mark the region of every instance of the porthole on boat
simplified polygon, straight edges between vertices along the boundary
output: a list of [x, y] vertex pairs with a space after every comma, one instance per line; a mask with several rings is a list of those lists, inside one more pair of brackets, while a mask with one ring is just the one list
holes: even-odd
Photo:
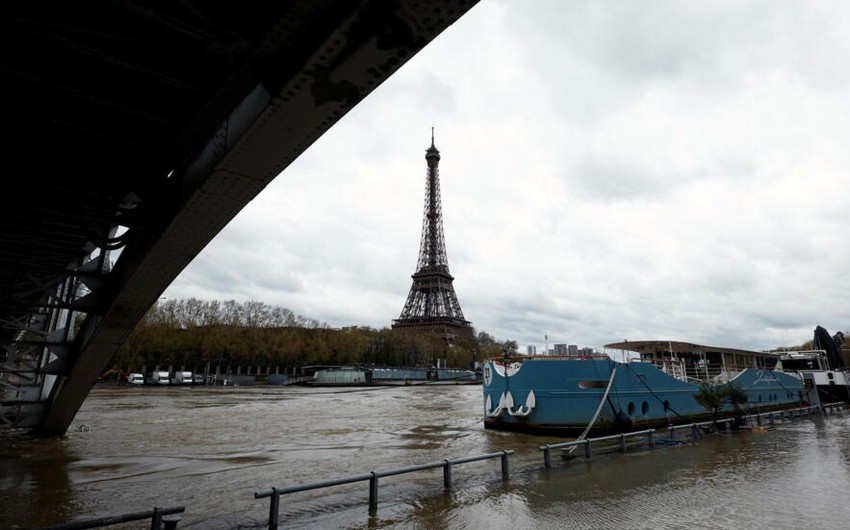
[[663, 407], [665, 412], [669, 411], [670, 409], [670, 405], [668, 400], [665, 400], [663, 403]]
[[643, 401], [641, 406], [642, 414], [646, 415], [649, 409], [649, 405], [648, 402], [644, 401]]
[[628, 415], [631, 416], [633, 415], [635, 408], [635, 406], [633, 402], [629, 402], [628, 405]]

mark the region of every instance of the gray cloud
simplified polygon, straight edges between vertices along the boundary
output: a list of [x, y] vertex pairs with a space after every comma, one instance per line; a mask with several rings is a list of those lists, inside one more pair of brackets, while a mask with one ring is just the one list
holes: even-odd
[[400, 314], [417, 261], [425, 180], [425, 154], [433, 125], [441, 155], [441, 183], [447, 251], [461, 306], [472, 325], [497, 337], [543, 347], [545, 341], [597, 346], [624, 339], [658, 338], [762, 349], [809, 340], [815, 325], [847, 332], [850, 314], [841, 296], [850, 289], [850, 253], [843, 252], [847, 232], [850, 118], [849, 87], [850, 38], [842, 25], [850, 7], [839, 3], [713, 2], [518, 2], [490, 0], [476, 6], [340, 121], [251, 203], [167, 290], [166, 296], [263, 301], [333, 325], [387, 326]]

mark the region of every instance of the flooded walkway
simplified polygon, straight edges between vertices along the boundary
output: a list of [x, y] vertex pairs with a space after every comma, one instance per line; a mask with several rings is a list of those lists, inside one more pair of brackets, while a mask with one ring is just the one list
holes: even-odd
[[4, 434], [0, 453], [0, 527], [32, 527], [148, 509], [158, 506], [187, 506], [178, 528], [263, 527], [268, 516], [268, 500], [253, 499], [256, 491], [511, 449], [509, 482], [503, 483], [496, 461], [466, 464], [453, 470], [453, 489], [444, 492], [440, 469], [381, 480], [379, 509], [370, 517], [368, 509], [368, 484], [356, 484], [283, 496], [281, 507], [282, 528], [413, 528], [432, 529], [505, 528], [796, 528], [804, 524], [828, 528], [845, 527], [850, 515], [845, 493], [850, 490], [850, 414], [808, 418], [781, 423], [773, 431], [706, 437], [693, 444], [565, 462], [555, 458], [551, 469], [544, 468], [540, 446], [564, 439], [483, 430], [480, 387], [474, 386], [411, 387], [372, 389], [329, 389], [277, 387], [96, 388], [65, 438], [26, 440]]

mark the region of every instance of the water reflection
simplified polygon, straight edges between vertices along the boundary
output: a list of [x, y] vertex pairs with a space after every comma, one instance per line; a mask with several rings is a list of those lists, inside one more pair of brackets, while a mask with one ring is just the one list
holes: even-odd
[[2, 499], [0, 514], [0, 527], [8, 528], [25, 521], [32, 521], [36, 524], [42, 524], [37, 515], [47, 507], [53, 514], [53, 520], [69, 520], [78, 508], [74, 502], [73, 489], [68, 470], [78, 459], [62, 440], [38, 438], [24, 432], [17, 431], [0, 433], [0, 447], [4, 447], [0, 453], [0, 499]]

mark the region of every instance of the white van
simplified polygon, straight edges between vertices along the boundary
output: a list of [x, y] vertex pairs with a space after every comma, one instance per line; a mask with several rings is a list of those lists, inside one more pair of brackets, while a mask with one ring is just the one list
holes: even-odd
[[177, 371], [174, 375], [172, 382], [172, 384], [192, 384], [193, 380], [192, 376], [192, 372], [188, 371]]
[[144, 385], [144, 378], [143, 374], [139, 373], [130, 373], [127, 380], [128, 384], [135, 385]]
[[166, 385], [170, 384], [169, 372], [165, 371], [155, 371], [153, 374], [153, 380], [155, 384]]

